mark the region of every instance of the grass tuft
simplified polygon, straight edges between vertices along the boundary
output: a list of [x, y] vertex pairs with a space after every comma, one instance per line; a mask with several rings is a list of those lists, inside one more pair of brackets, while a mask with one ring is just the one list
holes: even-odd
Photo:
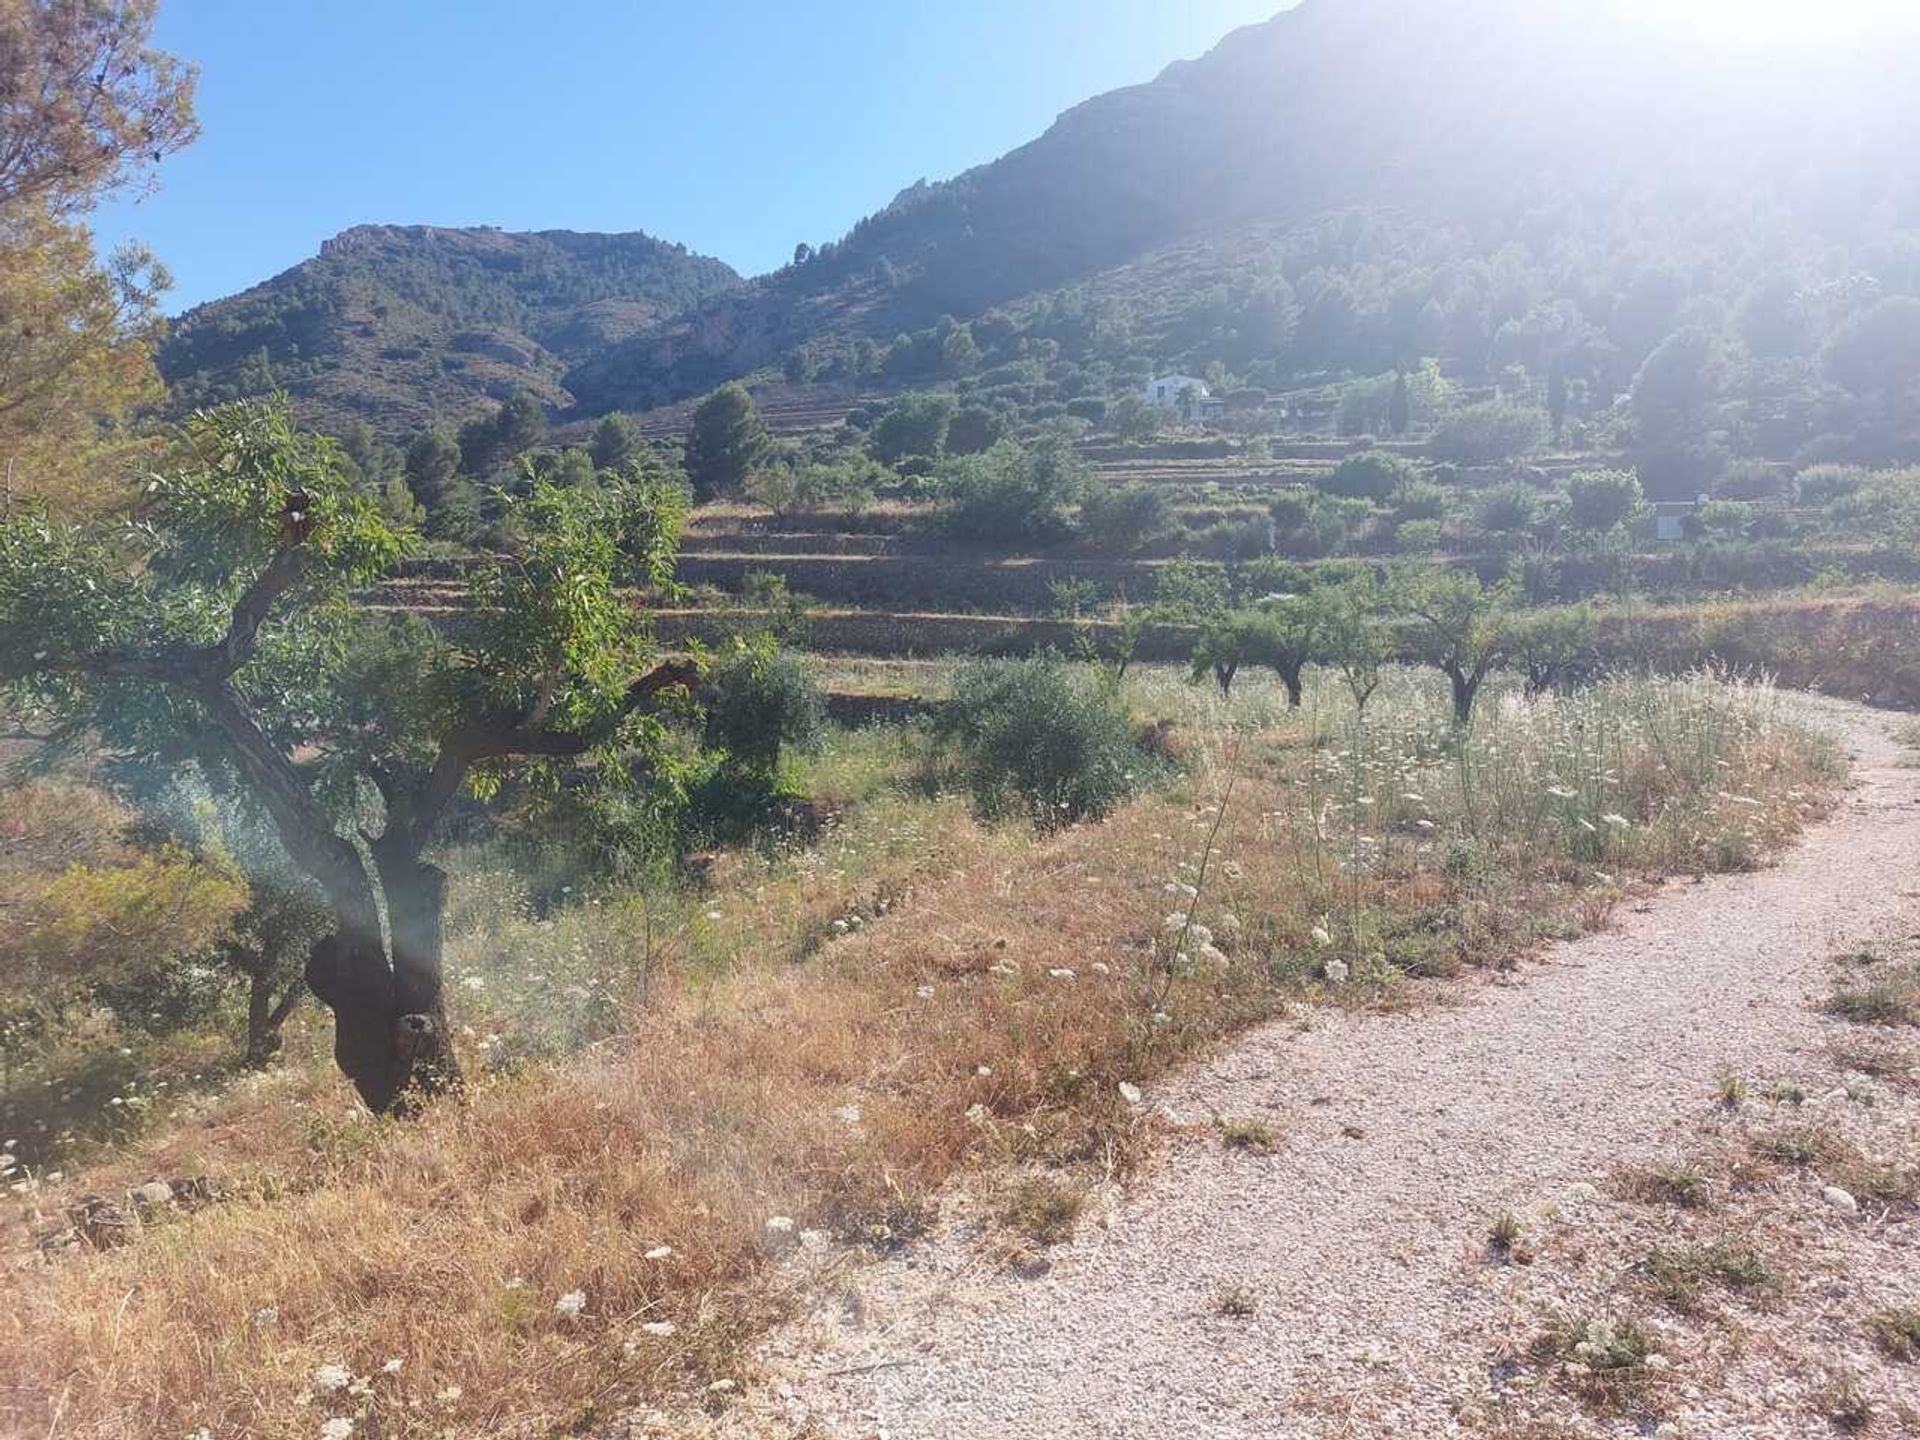
[[1920, 1362], [1920, 1307], [1883, 1308], [1869, 1319], [1869, 1329], [1880, 1349], [1892, 1359], [1904, 1362]]
[[1251, 1118], [1219, 1122], [1219, 1131], [1222, 1143], [1229, 1149], [1262, 1154], [1269, 1154], [1276, 1148], [1277, 1138], [1272, 1126], [1263, 1120]]
[[1042, 1246], [1051, 1246], [1070, 1240], [1074, 1227], [1088, 1202], [1085, 1192], [1057, 1180], [1041, 1177], [1019, 1181], [1012, 1186], [1001, 1205], [999, 1219], [1003, 1226]]
[[1711, 1205], [1713, 1197], [1711, 1182], [1695, 1165], [1682, 1159], [1626, 1168], [1615, 1175], [1615, 1189], [1622, 1198], [1640, 1204], [1662, 1204], [1687, 1209], [1704, 1209]]
[[1722, 1241], [1700, 1246], [1655, 1247], [1644, 1262], [1643, 1271], [1656, 1297], [1674, 1309], [1687, 1314], [1697, 1309], [1705, 1289], [1715, 1285], [1756, 1298], [1775, 1296], [1785, 1287], [1783, 1277], [1754, 1250]]

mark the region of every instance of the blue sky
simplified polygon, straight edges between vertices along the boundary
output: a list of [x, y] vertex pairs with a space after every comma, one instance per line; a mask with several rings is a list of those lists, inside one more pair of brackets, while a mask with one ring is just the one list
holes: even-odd
[[1202, 53], [1229, 30], [1287, 8], [1291, 0], [747, 0], [701, 4], [583, 0], [162, 0], [157, 42], [201, 66], [201, 141], [163, 166], [158, 194], [105, 206], [92, 218], [103, 248], [130, 237], [148, 242], [177, 276], [172, 311], [248, 287], [313, 254], [322, 240], [357, 222], [495, 224], [511, 229], [648, 230], [757, 274], [786, 261], [796, 242], [833, 239], [917, 178], [941, 179], [1034, 138], [1064, 109], [1108, 88], [1149, 79], [1170, 61]]

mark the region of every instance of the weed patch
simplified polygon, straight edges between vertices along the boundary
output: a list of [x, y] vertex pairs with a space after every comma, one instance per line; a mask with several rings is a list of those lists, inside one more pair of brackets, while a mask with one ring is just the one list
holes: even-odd
[[1920, 1361], [1920, 1308], [1908, 1307], [1882, 1309], [1869, 1319], [1869, 1329], [1880, 1349], [1892, 1359], [1908, 1363]]

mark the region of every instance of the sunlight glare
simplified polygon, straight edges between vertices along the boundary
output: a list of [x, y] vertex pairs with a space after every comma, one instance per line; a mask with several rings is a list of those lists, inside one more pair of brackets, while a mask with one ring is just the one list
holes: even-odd
[[1894, 26], [1920, 30], [1920, 5], [1914, 0], [1621, 0], [1622, 7], [1640, 20], [1685, 31], [1694, 37], [1728, 45], [1753, 45], [1847, 43]]

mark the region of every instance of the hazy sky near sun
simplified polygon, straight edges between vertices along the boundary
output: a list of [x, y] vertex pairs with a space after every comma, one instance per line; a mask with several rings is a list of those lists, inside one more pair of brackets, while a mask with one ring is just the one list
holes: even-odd
[[250, 286], [314, 253], [323, 239], [359, 222], [649, 231], [757, 274], [787, 261], [796, 242], [832, 240], [917, 178], [942, 179], [1036, 137], [1062, 110], [1104, 90], [1149, 79], [1169, 62], [1201, 54], [1231, 29], [1290, 7], [1292, 0], [752, 0], [695, 5], [638, 0], [162, 0], [157, 43], [201, 65], [201, 141], [162, 167], [158, 194], [105, 206], [92, 218], [103, 248], [132, 237], [150, 243], [177, 277], [173, 311]]

